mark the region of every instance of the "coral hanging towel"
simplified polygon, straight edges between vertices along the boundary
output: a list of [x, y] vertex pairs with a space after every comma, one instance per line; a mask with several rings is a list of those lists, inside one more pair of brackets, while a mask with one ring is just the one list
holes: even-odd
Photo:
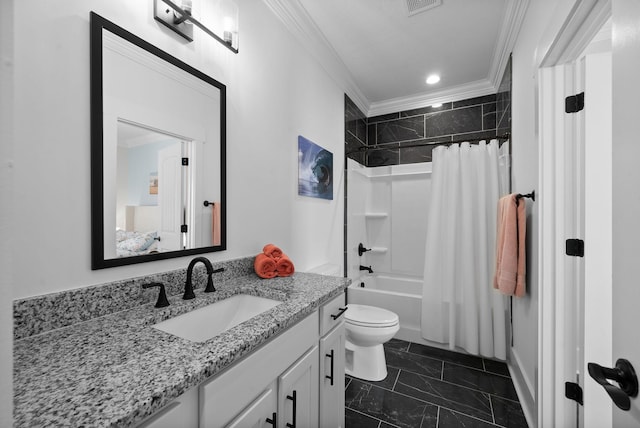
[[525, 278], [526, 254], [525, 246], [526, 232], [526, 203], [524, 198], [517, 201], [516, 194], [511, 194], [501, 198], [498, 203], [497, 245], [496, 252], [496, 268], [494, 277], [493, 286], [504, 294], [520, 297], [524, 296], [526, 291]]

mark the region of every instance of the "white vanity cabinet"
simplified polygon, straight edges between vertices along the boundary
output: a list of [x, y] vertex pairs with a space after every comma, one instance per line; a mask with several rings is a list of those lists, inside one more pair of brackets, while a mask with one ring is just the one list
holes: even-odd
[[216, 428], [220, 427], [285, 428], [293, 426], [297, 428], [344, 427], [344, 343], [345, 339], [343, 313], [345, 297], [341, 295], [220, 373], [184, 394], [147, 419], [139, 426], [156, 428], [177, 426], [184, 427]]
[[320, 358], [319, 388], [319, 427], [343, 428], [345, 421], [345, 342], [346, 338], [344, 318], [344, 295], [340, 295], [322, 307], [320, 311], [321, 321]]
[[278, 413], [279, 417], [278, 426], [284, 428], [288, 427], [305, 428], [314, 428], [318, 426], [318, 386], [319, 382], [318, 375], [318, 347], [317, 344], [284, 373], [278, 378]]

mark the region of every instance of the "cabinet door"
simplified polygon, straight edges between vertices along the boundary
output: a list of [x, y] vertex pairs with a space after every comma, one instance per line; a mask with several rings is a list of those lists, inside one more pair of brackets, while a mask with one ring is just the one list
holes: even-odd
[[264, 428], [268, 427], [272, 428], [276, 427], [277, 416], [276, 412], [277, 408], [277, 395], [275, 389], [275, 380], [270, 387], [266, 390], [252, 403], [235, 418], [227, 427], [230, 428]]
[[318, 367], [318, 345], [311, 349], [278, 378], [278, 428], [318, 428], [318, 397], [319, 389], [318, 378], [319, 374]]
[[320, 374], [319, 378], [320, 386], [320, 427], [344, 427], [345, 421], [345, 327], [344, 322], [342, 322], [320, 340]]

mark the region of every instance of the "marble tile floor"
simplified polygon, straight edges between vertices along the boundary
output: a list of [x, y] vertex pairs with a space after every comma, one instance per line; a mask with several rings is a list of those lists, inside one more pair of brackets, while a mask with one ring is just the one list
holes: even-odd
[[385, 345], [388, 373], [387, 379], [377, 382], [369, 382], [347, 376], [345, 398], [346, 428], [383, 428], [400, 427], [423, 428], [487, 428], [492, 427], [527, 428], [526, 421], [506, 365], [501, 362], [393, 339]]

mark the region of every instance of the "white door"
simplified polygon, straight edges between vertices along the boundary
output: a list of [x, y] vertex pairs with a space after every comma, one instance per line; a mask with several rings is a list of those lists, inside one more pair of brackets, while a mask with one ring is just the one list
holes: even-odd
[[158, 156], [158, 202], [160, 213], [160, 229], [159, 234], [161, 239], [157, 247], [164, 251], [172, 251], [182, 249], [182, 241], [181, 226], [183, 222], [182, 191], [182, 187], [181, 144], [171, 144], [173, 145], [159, 151]]
[[[585, 210], [588, 233], [589, 216], [600, 218], [590, 229], [611, 231], [608, 238], [604, 233], [594, 233], [595, 240], [586, 235], [585, 258], [594, 268], [586, 271], [585, 310], [585, 364], [590, 363], [589, 375], [585, 380], [585, 426], [640, 427], [640, 402], [637, 397], [637, 380], [626, 373], [632, 371], [622, 360], [627, 360], [631, 367], [640, 367], [640, 344], [634, 323], [640, 302], [640, 289], [636, 283], [640, 249], [637, 238], [640, 234], [640, 198], [636, 189], [640, 179], [640, 170], [636, 161], [640, 158], [640, 146], [636, 143], [640, 134], [637, 100], [640, 95], [640, 84], [635, 76], [640, 68], [640, 27], [640, 2], [615, 0], [612, 2], [613, 22], [612, 54], [587, 56], [587, 95], [600, 95], [600, 100], [588, 102], [589, 96], [585, 97], [586, 111], [600, 110], [600, 115], [607, 115], [612, 119], [610, 128], [588, 131], [590, 123], [587, 113], [587, 154], [593, 152], [592, 161], [588, 155], [585, 163], [587, 195]], [[600, 75], [599, 79], [589, 88], [590, 74]], [[589, 144], [589, 135], [597, 135], [602, 134]], [[601, 104], [610, 95], [610, 104]], [[595, 296], [589, 304], [589, 292]], [[593, 352], [589, 356], [589, 340]], [[620, 379], [620, 373], [624, 368], [625, 375]], [[586, 250], [593, 247], [591, 255]]]
[[[612, 61], [613, 65], [613, 148], [612, 152], [613, 170], [612, 180], [613, 196], [613, 208], [612, 212], [613, 224], [613, 305], [613, 348], [612, 363], [621, 358], [627, 359], [636, 369], [640, 369], [640, 339], [638, 335], [637, 322], [640, 311], [640, 288], [638, 270], [640, 263], [640, 193], [638, 189], [640, 182], [640, 114], [637, 103], [640, 98], [640, 81], [638, 77], [640, 64], [640, 1], [622, 0], [614, 0], [612, 5], [613, 29]], [[631, 398], [629, 411], [623, 411], [614, 406], [613, 412], [613, 427], [640, 427], [640, 398]]]

